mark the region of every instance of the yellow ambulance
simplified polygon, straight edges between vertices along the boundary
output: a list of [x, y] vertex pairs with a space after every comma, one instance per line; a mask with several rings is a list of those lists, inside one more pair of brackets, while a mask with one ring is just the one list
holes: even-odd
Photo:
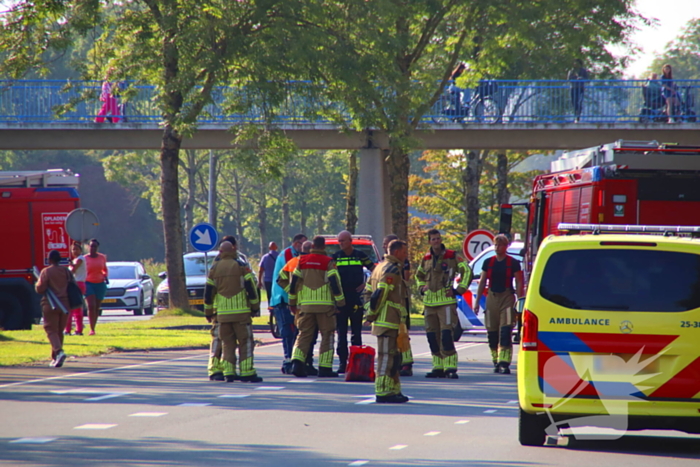
[[700, 227], [594, 225], [560, 224], [559, 230], [569, 235], [548, 237], [541, 244], [530, 275], [526, 297], [519, 302], [523, 315], [523, 328], [518, 362], [519, 440], [522, 445], [543, 445], [547, 435], [556, 435], [563, 429], [579, 429], [592, 426], [615, 428], [617, 433], [645, 429], [669, 429], [700, 434]]

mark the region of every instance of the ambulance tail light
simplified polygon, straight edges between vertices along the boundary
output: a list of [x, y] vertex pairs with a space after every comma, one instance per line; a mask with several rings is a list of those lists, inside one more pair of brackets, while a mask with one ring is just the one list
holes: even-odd
[[522, 351], [533, 350], [538, 350], [538, 319], [536, 315], [529, 310], [525, 309], [523, 315], [522, 344]]

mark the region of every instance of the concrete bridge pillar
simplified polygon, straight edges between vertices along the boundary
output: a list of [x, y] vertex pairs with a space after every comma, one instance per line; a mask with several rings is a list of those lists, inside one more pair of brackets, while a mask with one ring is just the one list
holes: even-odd
[[358, 207], [359, 209], [357, 234], [368, 234], [372, 236], [377, 246], [380, 251], [383, 238], [391, 232], [391, 213], [388, 174], [386, 168], [384, 151], [378, 148], [364, 148], [359, 151]]

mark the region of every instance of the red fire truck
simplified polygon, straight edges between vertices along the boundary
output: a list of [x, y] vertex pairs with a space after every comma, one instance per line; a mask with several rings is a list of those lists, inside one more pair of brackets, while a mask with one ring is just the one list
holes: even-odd
[[[530, 271], [541, 241], [549, 235], [558, 235], [558, 223], [683, 226], [700, 225], [700, 147], [691, 147], [653, 141], [628, 141], [620, 140], [614, 143], [568, 152], [551, 164], [551, 172], [534, 178], [531, 200], [524, 204], [528, 209], [524, 262], [526, 273]], [[509, 232], [512, 206], [504, 206], [501, 213], [501, 232]]]
[[35, 278], [32, 271], [34, 267], [41, 269], [47, 265], [47, 256], [50, 250], [58, 250], [63, 258], [69, 258], [70, 239], [65, 228], [65, 220], [70, 212], [79, 207], [78, 175], [62, 169], [39, 171], [0, 172], [0, 278], [0, 328], [7, 330], [28, 329], [41, 318], [39, 298], [34, 289]]

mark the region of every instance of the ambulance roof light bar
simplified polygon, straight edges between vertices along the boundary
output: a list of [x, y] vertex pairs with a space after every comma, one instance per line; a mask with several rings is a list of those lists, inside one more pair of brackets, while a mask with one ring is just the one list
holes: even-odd
[[570, 234], [575, 234], [583, 232], [598, 233], [645, 233], [661, 235], [669, 235], [673, 234], [682, 235], [689, 235], [695, 238], [700, 237], [700, 226], [674, 226], [652, 225], [626, 225], [604, 224], [587, 224], [565, 223], [558, 223], [558, 230]]

